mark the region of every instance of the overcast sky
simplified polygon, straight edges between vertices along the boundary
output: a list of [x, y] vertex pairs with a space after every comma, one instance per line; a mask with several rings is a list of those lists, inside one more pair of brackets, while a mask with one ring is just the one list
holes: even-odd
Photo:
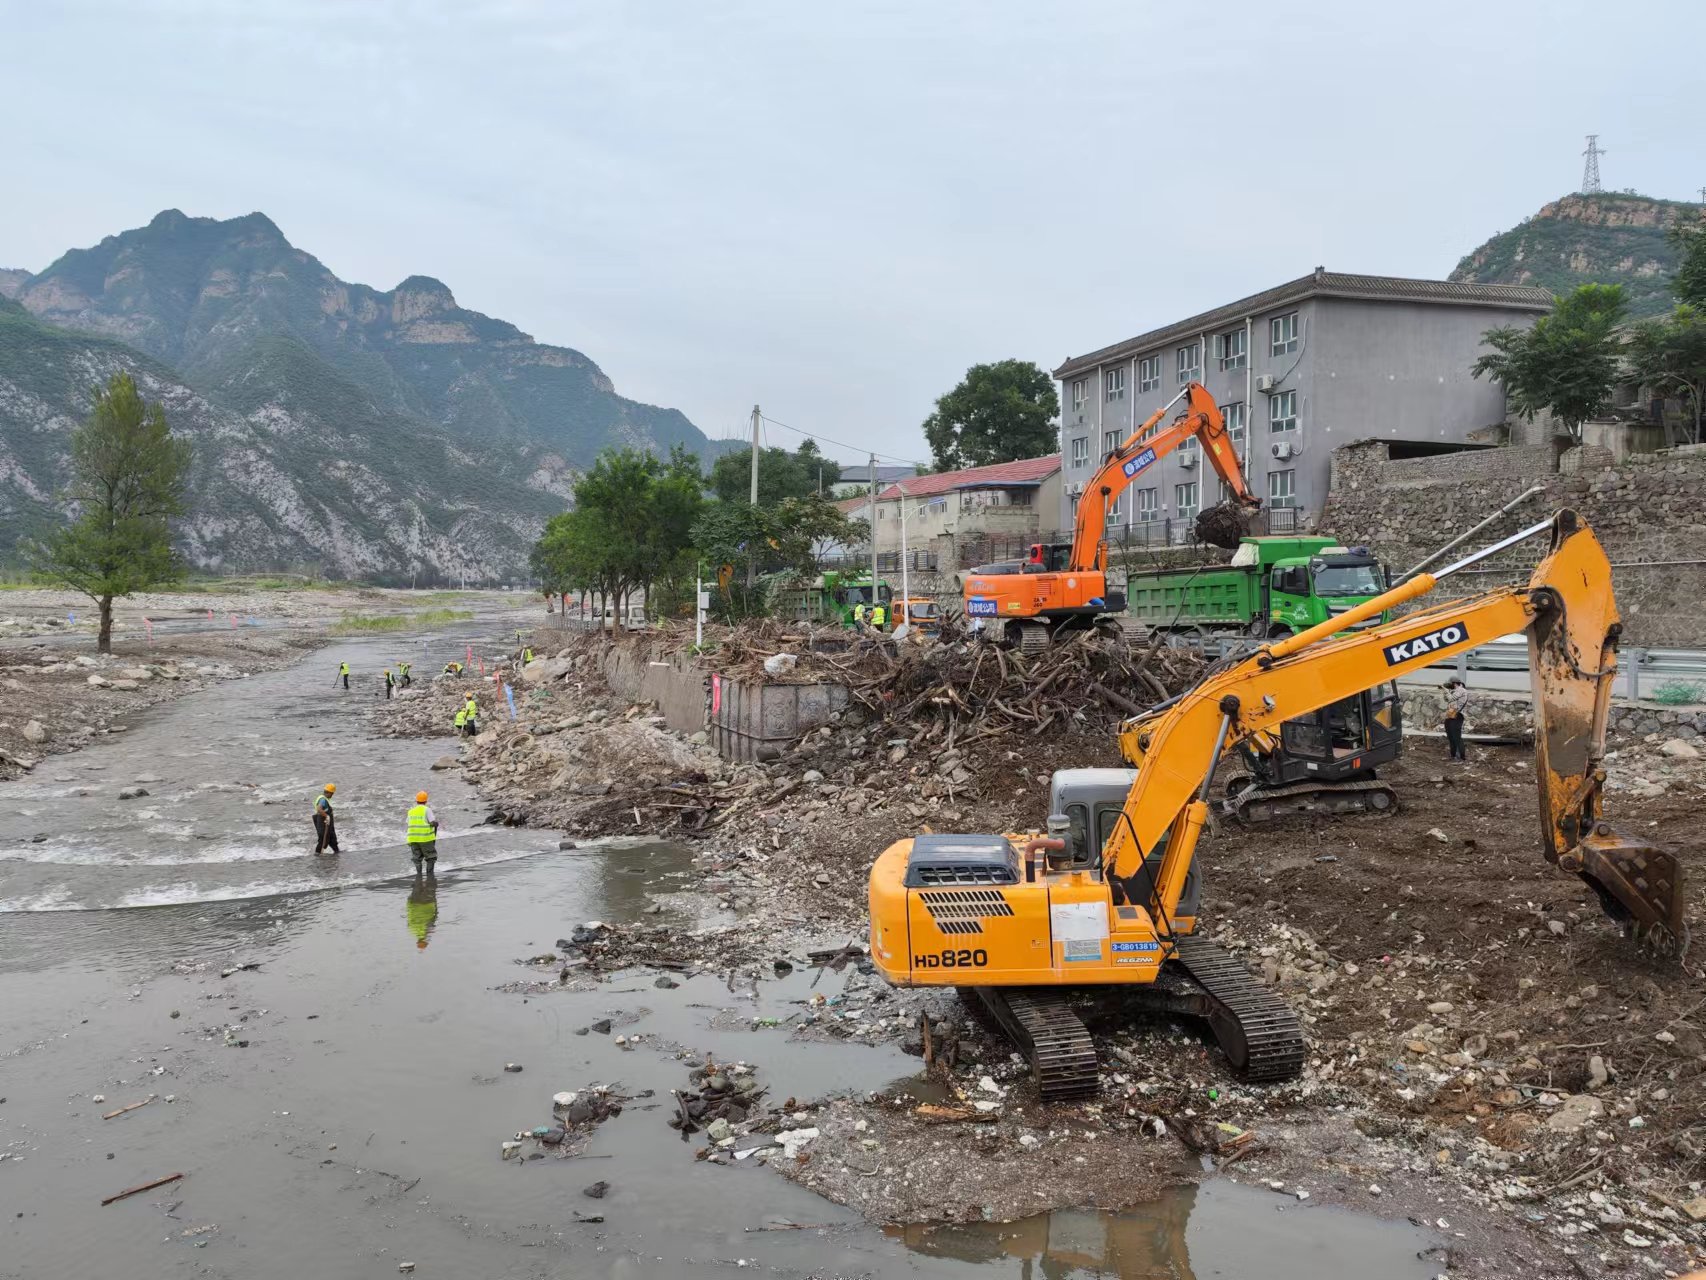
[[1440, 277], [1478, 243], [1579, 185], [1584, 133], [1600, 133], [1606, 187], [1695, 200], [1706, 181], [1706, 96], [1699, 62], [1706, 12], [1699, 0], [1178, 3], [1132, 0], [878, 0], [632, 3], [121, 0], [0, 0], [7, 106], [0, 158], [0, 265], [40, 270], [64, 250], [146, 222], [163, 207], [222, 218], [259, 210], [342, 277], [387, 289], [413, 272], [442, 278], [462, 303], [594, 357], [625, 395], [682, 409], [712, 437], [739, 432], [754, 401], [777, 420], [903, 459], [925, 455], [919, 423], [970, 363], [1018, 355], [1045, 365], [1292, 278], [1313, 268]]

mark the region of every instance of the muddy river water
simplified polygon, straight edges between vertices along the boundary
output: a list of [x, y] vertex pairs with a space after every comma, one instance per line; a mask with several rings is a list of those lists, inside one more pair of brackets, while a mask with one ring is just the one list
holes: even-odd
[[[293, 668], [228, 683], [156, 709], [82, 753], [46, 760], [29, 779], [0, 786], [0, 1277], [382, 1277], [410, 1261], [421, 1278], [681, 1277], [745, 1269], [772, 1276], [1065, 1277], [1432, 1277], [1440, 1268], [1422, 1231], [1218, 1180], [1118, 1213], [1062, 1211], [1019, 1222], [879, 1229], [758, 1166], [708, 1167], [665, 1124], [669, 1089], [686, 1084], [673, 1045], [755, 1063], [773, 1098], [883, 1089], [918, 1069], [899, 1050], [796, 1040], [753, 1020], [785, 1017], [810, 990], [808, 973], [749, 986], [702, 974], [665, 990], [639, 972], [586, 991], [513, 989], [542, 974], [517, 965], [588, 919], [630, 920], [653, 905], [682, 930], [726, 921], [698, 892], [687, 850], [638, 840], [559, 851], [555, 834], [482, 826], [477, 796], [452, 773], [427, 770], [453, 743], [376, 739], [366, 732], [364, 693], [332, 688], [338, 661], [370, 674], [402, 653], [428, 672], [465, 648], [465, 635], [338, 644]], [[503, 1161], [501, 1141], [550, 1119], [552, 1094], [599, 1082], [641, 1097], [597, 1131], [580, 1160]], [[417, 884], [403, 860], [402, 813], [424, 786], [446, 828], [436, 884]], [[308, 803], [325, 781], [336, 781], [343, 854], [313, 859]], [[637, 1049], [576, 1030], [604, 1016], [645, 1037]], [[185, 1179], [102, 1208], [104, 1196], [174, 1172]], [[107, 1121], [102, 1114], [152, 1096], [150, 1104]], [[581, 1194], [597, 1180], [611, 1185], [602, 1201]]]

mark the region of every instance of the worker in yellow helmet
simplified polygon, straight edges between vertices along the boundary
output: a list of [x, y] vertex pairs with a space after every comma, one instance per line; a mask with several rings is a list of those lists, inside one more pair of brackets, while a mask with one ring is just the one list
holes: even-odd
[[316, 846], [314, 851], [317, 856], [329, 849], [333, 855], [340, 853], [335, 827], [335, 819], [331, 799], [336, 790], [335, 784], [327, 783], [313, 804], [312, 818], [316, 833]]
[[421, 876], [424, 866], [426, 875], [431, 876], [435, 874], [437, 852], [436, 845], [438, 821], [428, 802], [428, 792], [417, 792], [415, 805], [408, 810], [406, 837], [416, 876]]

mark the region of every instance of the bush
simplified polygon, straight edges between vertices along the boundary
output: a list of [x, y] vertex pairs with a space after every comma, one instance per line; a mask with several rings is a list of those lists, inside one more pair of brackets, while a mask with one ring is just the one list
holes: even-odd
[[330, 629], [337, 634], [387, 633], [452, 622], [472, 620], [474, 613], [469, 610], [433, 609], [410, 614], [372, 615], [346, 614]]

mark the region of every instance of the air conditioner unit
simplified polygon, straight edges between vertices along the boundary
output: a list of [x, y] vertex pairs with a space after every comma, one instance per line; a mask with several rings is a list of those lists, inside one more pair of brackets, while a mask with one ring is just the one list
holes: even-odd
[[1188, 452], [1180, 454], [1179, 461], [1180, 465], [1185, 468], [1191, 468], [1196, 466], [1199, 458], [1195, 452]]
[[1274, 388], [1276, 384], [1276, 379], [1274, 375], [1267, 374], [1257, 376], [1255, 383], [1256, 389], [1260, 392], [1271, 392]]
[[1271, 455], [1276, 459], [1283, 460], [1288, 459], [1293, 455], [1294, 447], [1290, 442], [1281, 441], [1271, 444]]

